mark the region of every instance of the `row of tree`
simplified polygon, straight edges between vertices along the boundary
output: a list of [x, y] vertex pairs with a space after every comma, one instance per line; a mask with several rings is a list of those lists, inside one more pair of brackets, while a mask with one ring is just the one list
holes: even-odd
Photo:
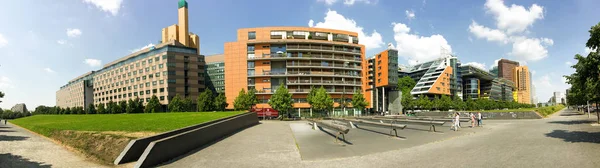
[[[323, 113], [333, 110], [334, 106], [334, 99], [327, 92], [325, 88], [322, 85], [319, 89], [312, 86], [306, 98], [309, 105], [312, 110]], [[282, 83], [276, 90], [274, 94], [270, 97], [267, 103], [274, 109], [280, 112], [281, 116], [288, 117], [289, 115], [289, 111], [293, 108], [294, 102], [292, 95], [286, 87]], [[254, 105], [260, 103], [256, 95], [256, 90], [251, 89], [246, 93], [244, 89], [242, 89], [234, 101], [234, 108], [237, 110], [248, 110], [254, 108]], [[342, 94], [337, 107], [340, 108], [344, 108], [351, 107], [363, 110], [368, 104], [364, 97], [358, 89], [354, 94], [351, 102], [346, 102], [346, 96]]]
[[145, 106], [140, 98], [125, 100], [117, 102], [109, 101], [107, 104], [101, 103], [97, 106], [90, 104], [87, 108], [79, 107], [72, 107], [63, 108], [56, 106], [52, 107], [42, 106], [38, 106], [35, 110], [35, 114], [110, 114], [133, 113], [147, 113], [170, 112], [194, 112], [199, 111], [203, 112], [216, 110], [223, 111], [227, 105], [225, 96], [221, 93], [216, 98], [211, 90], [206, 90], [198, 96], [197, 102], [195, 105], [193, 100], [189, 98], [182, 98], [178, 95], [172, 98], [170, 102], [167, 106], [168, 110], [164, 109], [157, 96], [153, 95]]
[[402, 110], [413, 110], [417, 109], [424, 110], [435, 110], [446, 111], [451, 109], [458, 110], [485, 110], [502, 109], [506, 108], [510, 109], [523, 108], [528, 108], [535, 107], [535, 105], [527, 104], [523, 104], [512, 101], [496, 101], [488, 99], [473, 99], [469, 97], [464, 101], [457, 96], [452, 97], [444, 95], [440, 96], [434, 96], [432, 100], [428, 97], [421, 95], [419, 95], [415, 100], [409, 91], [417, 84], [412, 78], [406, 76], [399, 79], [398, 82], [398, 86], [402, 93], [401, 105], [405, 108]]
[[0, 119], [15, 119], [24, 117], [31, 116], [31, 113], [29, 112], [13, 112], [10, 110], [4, 110], [0, 109]]
[[[570, 75], [566, 76], [567, 82], [571, 87], [567, 95], [567, 104], [571, 106], [580, 105], [595, 104], [597, 109], [599, 108], [600, 98], [600, 55], [598, 51], [600, 47], [600, 23], [599, 23], [591, 27], [589, 31], [590, 37], [586, 43], [586, 45], [591, 51], [586, 57], [579, 54], [575, 55], [574, 59], [578, 61], [577, 63], [571, 66], [576, 71]], [[596, 110], [598, 119], [597, 123], [600, 123], [600, 114], [598, 114], [598, 110]]]

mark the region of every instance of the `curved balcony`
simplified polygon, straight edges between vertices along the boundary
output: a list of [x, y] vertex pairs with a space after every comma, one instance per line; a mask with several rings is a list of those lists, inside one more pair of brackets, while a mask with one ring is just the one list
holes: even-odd
[[361, 51], [356, 49], [345, 48], [341, 47], [319, 46], [313, 46], [295, 45], [287, 45], [286, 50], [289, 51], [315, 51], [331, 53], [351, 54], [352, 55], [361, 55]]
[[360, 63], [362, 58], [358, 58], [350, 56], [344, 56], [329, 54], [305, 54], [301, 56], [299, 54], [285, 53], [282, 53], [278, 54], [266, 54], [250, 56], [249, 55], [248, 60], [329, 60], [350, 61], [358, 63]]
[[289, 68], [314, 68], [333, 69], [337, 69], [356, 70], [360, 70], [363, 68], [360, 66], [351, 65], [339, 64], [331, 64], [313, 63], [288, 63], [285, 65]]
[[332, 85], [351, 86], [360, 86], [362, 83], [359, 81], [360, 82], [350, 81], [330, 80], [289, 80], [288, 78], [287, 83], [287, 85]]
[[335, 72], [337, 73], [331, 72], [316, 72], [305, 71], [301, 72], [257, 72], [253, 74], [248, 74], [248, 77], [276, 77], [297, 76], [312, 76], [333, 77], [340, 77], [353, 78], [360, 79], [361, 77], [360, 75], [356, 74], [349, 73]]
[[[326, 92], [330, 94], [341, 94], [352, 95], [354, 92], [354, 90], [350, 89], [326, 89]], [[289, 93], [296, 94], [309, 94], [307, 93], [311, 90], [309, 89], [290, 89], [288, 88]], [[277, 90], [266, 89], [264, 90], [258, 90], [257, 89], [256, 94], [272, 94]]]

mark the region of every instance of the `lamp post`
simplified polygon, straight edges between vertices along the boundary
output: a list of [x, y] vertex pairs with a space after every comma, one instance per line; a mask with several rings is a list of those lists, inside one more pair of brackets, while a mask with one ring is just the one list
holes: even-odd
[[588, 113], [588, 118], [590, 118], [590, 114], [589, 101], [587, 101], [587, 107], [588, 111], [587, 109]]

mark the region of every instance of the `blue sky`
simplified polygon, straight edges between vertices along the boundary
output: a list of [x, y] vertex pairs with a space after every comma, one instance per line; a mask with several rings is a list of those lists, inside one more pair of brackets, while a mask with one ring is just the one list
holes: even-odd
[[[342, 29], [358, 32], [362, 43], [368, 47], [367, 56], [388, 48], [388, 43], [399, 50], [400, 64], [408, 64], [430, 60], [439, 56], [442, 47], [458, 56], [462, 62], [480, 66], [488, 70], [498, 58], [505, 58], [520, 61], [531, 68], [538, 101], [546, 102], [554, 91], [564, 91], [567, 87], [562, 76], [573, 72], [568, 65], [574, 63], [573, 56], [578, 53], [585, 54], [589, 28], [600, 21], [599, 1], [592, 0], [552, 1], [513, 0], [461, 1], [461, 3], [439, 0], [394, 1], [390, 0], [271, 0], [248, 1], [227, 0], [189, 0], [190, 31], [200, 35], [202, 54], [215, 54], [223, 52], [223, 43], [236, 40], [236, 29], [248, 27], [279, 26], [309, 26]], [[7, 93], [0, 107], [9, 108], [18, 103], [25, 103], [32, 109], [39, 105], [55, 105], [55, 91], [70, 80], [86, 72], [99, 69], [106, 63], [124, 56], [135, 50], [159, 42], [161, 28], [177, 23], [177, 0], [152, 0], [144, 1], [122, 0], [72, 0], [44, 1], [20, 0], [16, 1], [0, 1], [0, 57], [0, 91]]]

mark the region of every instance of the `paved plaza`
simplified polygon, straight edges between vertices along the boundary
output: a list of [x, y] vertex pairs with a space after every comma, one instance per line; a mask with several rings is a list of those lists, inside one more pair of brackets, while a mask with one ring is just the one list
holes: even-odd
[[[388, 129], [364, 126], [359, 129], [351, 129], [346, 138], [346, 142], [335, 143], [333, 136], [334, 132], [327, 129], [315, 130], [305, 121], [286, 122], [274, 121], [261, 121], [261, 124], [242, 130], [211, 145], [195, 151], [160, 166], [165, 167], [600, 167], [600, 127], [592, 126], [595, 121], [595, 116], [587, 117], [571, 110], [564, 110], [546, 119], [530, 120], [485, 120], [482, 128], [464, 128], [456, 132], [450, 130], [447, 124], [437, 129], [437, 133], [429, 132], [429, 126], [415, 126], [409, 124], [407, 128], [398, 132], [399, 137], [390, 136]], [[67, 149], [44, 138], [12, 125], [0, 125], [0, 167], [102, 167]], [[130, 167], [132, 164], [120, 166]], [[463, 123], [463, 128], [468, 124]]]

